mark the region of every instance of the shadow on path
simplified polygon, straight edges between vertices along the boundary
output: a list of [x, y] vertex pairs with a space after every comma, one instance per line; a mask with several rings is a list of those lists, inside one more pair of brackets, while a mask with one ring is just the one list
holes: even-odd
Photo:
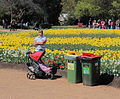
[[102, 74], [101, 73], [99, 81], [99, 85], [106, 85], [110, 84], [113, 80], [114, 79], [114, 75], [110, 75], [106, 73]]
[[[115, 77], [112, 75], [110, 75], [106, 73], [100, 75], [99, 84], [97, 85], [105, 85], [114, 87], [119, 88], [120, 88], [120, 77]], [[11, 63], [0, 62], [0, 69], [10, 69], [21, 70], [27, 72], [27, 66], [25, 64], [21, 64]], [[62, 77], [67, 79], [67, 71], [65, 70], [58, 70], [58, 71], [53, 80], [56, 79], [62, 78]], [[41, 79], [45, 79], [47, 78], [43, 78]]]
[[55, 76], [51, 79], [48, 78], [50, 77], [46, 76], [38, 77], [35, 79], [44, 79], [42, 80], [46, 79], [45, 80], [49, 79], [50, 80], [55, 80], [63, 77], [58, 75], [57, 75], [53, 75]]

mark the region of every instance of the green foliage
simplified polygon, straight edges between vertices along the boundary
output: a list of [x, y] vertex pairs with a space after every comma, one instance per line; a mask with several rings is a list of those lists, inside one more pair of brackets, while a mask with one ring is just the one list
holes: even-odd
[[76, 6], [75, 9], [74, 15], [78, 18], [80, 17], [87, 16], [95, 16], [99, 15], [99, 13], [100, 7], [89, 3], [83, 2], [81, 2], [79, 1]]
[[52, 26], [52, 29], [74, 29], [79, 28], [81, 27], [73, 26]]
[[[9, 19], [13, 19], [13, 18], [17, 20], [17, 21], [22, 19], [23, 18], [27, 15], [29, 15], [29, 18], [34, 12], [34, 14], [38, 14], [40, 18], [40, 14], [43, 12], [40, 10], [40, 7], [36, 4], [33, 3], [32, 0], [2, 0], [4, 1], [1, 0], [0, 3], [1, 5], [2, 3], [2, 6], [3, 10], [1, 10], [5, 12], [3, 12], [4, 16], [0, 18], [8, 17], [6, 18]], [[38, 11], [39, 10], [39, 13]], [[32, 20], [32, 17], [31, 18]]]
[[77, 1], [80, 1], [78, 0], [62, 0], [61, 5], [62, 3], [62, 13], [66, 13], [70, 15], [73, 15], [74, 9], [76, 5]]
[[43, 23], [45, 24], [41, 24], [41, 28], [44, 29], [50, 29], [52, 27], [51, 24], [47, 24]]
[[0, 34], [8, 34], [17, 33], [17, 31], [15, 31], [3, 32], [0, 31]]
[[61, 10], [61, 6], [60, 1], [62, 0], [50, 0], [52, 1], [44, 0], [0, 0], [0, 7], [1, 5], [0, 14], [0, 20], [1, 18], [5, 19], [7, 16], [7, 20], [8, 18], [10, 22], [11, 19], [17, 19], [15, 20], [20, 21], [22, 20], [26, 22], [26, 21], [30, 21], [31, 23], [31, 21], [35, 22], [37, 21], [43, 23], [41, 22], [46, 23], [48, 23], [58, 25], [58, 20], [59, 14]]
[[63, 4], [62, 2], [63, 6], [62, 13], [66, 13], [69, 14], [69, 17], [75, 17], [79, 19], [79, 18], [83, 18], [82, 19], [86, 17], [86, 20], [90, 17], [98, 19], [100, 18], [101, 19], [106, 19], [114, 17], [116, 18], [114, 19], [118, 19], [120, 16], [120, 12], [119, 8], [120, 0], [73, 0], [75, 1], [69, 0], [62, 0]]
[[24, 21], [36, 22], [37, 21], [41, 23], [47, 23], [55, 25], [59, 25], [59, 23], [58, 18], [60, 14], [67, 14], [69, 17], [69, 21], [68, 19], [67, 24], [73, 24], [76, 20], [77, 17], [78, 19], [82, 17], [87, 18], [91, 17], [99, 19], [98, 18], [104, 19], [114, 17], [117, 19], [120, 17], [120, 9], [119, 11], [120, 5], [120, 0], [0, 0], [0, 19], [8, 19], [9, 21], [14, 18], [18, 21], [20, 22], [23, 18]]
[[[13, 50], [0, 50], [0, 61], [6, 62], [9, 63], [27, 63], [31, 61], [29, 60], [28, 57], [26, 53], [30, 50], [17, 50], [11, 49]], [[65, 67], [66, 65], [65, 66], [66, 62], [66, 61], [63, 56], [64, 55], [60, 55], [56, 53], [46, 53], [42, 58], [43, 62], [49, 66], [55, 66], [59, 69], [63, 69], [67, 67]]]
[[[27, 63], [29, 61], [27, 56], [26, 53], [26, 52], [30, 51], [28, 49], [26, 50], [18, 50], [20, 49], [16, 50], [12, 49], [13, 50], [2, 50], [1, 48], [0, 53], [0, 61], [8, 62], [13, 63]], [[114, 46], [113, 48], [113, 46], [107, 47], [98, 47], [90, 45], [84, 44], [79, 45], [75, 44], [77, 45], [67, 44], [50, 44], [46, 45], [47, 48], [53, 50], [57, 49], [58, 50], [62, 50], [63, 48], [67, 50], [71, 50], [71, 51], [76, 49], [77, 52], [78, 49], [89, 50], [97, 50], [97, 49], [99, 50], [110, 49], [114, 51], [115, 50], [120, 50], [120, 49], [119, 45], [118, 47]], [[111, 59], [104, 60], [106, 59], [101, 59], [101, 73], [107, 73], [111, 75], [120, 76], [120, 61], [119, 59], [115, 60], [109, 60]], [[66, 67], [66, 62], [68, 62], [64, 59], [64, 55], [60, 55], [56, 53], [46, 53], [42, 58], [43, 61], [50, 66], [57, 66], [58, 69], [65, 69]], [[101, 34], [92, 35], [94, 34], [81, 34], [79, 35], [70, 35], [72, 36], [68, 35], [47, 35], [46, 34], [47, 38], [56, 37], [72, 37], [70, 36], [74, 37], [78, 36], [83, 37], [100, 37], [98, 38], [107, 37], [119, 37], [119, 35], [112, 34], [108, 35], [107, 33], [107, 35], [103, 34], [99, 35]], [[27, 44], [23, 45], [24, 46], [32, 46], [30, 45], [25, 45]], [[31, 35], [34, 36], [36, 35]], [[12, 46], [14, 45], [9, 45]]]
[[61, 69], [65, 68], [66, 64], [66, 60], [65, 60], [63, 55], [60, 55], [56, 53], [45, 53], [45, 54], [42, 58], [43, 62], [49, 66], [54, 66], [58, 68], [58, 69], [63, 68]]
[[6, 10], [4, 7], [4, 3], [0, 0], [0, 18], [4, 17], [6, 13], [7, 14], [8, 13], [7, 9], [8, 11], [7, 7]]
[[100, 71], [101, 69], [101, 73], [104, 73], [102, 74], [107, 73], [108, 73], [108, 74], [116, 76], [120, 76], [120, 61], [119, 63], [120, 60], [102, 60], [101, 66]]
[[112, 9], [109, 10], [109, 12], [111, 16], [116, 17], [117, 15], [117, 19], [120, 18], [120, 0], [119, 2], [117, 1], [113, 1], [112, 4]]
[[0, 50], [0, 61], [11, 63], [26, 63], [27, 62], [27, 58], [26, 53], [28, 51], [24, 50], [25, 51], [21, 50], [23, 51], [19, 50], [15, 50], [13, 49], [11, 50]]
[[[11, 63], [25, 63], [29, 62], [28, 58], [26, 54], [26, 52], [30, 51], [28, 50], [23, 50], [25, 51], [21, 50], [5, 50], [7, 51], [3, 50], [0, 50], [0, 61]], [[42, 58], [43, 62], [46, 64], [50, 66], [55, 66], [59, 69], [65, 69], [67, 65], [67, 61], [68, 60], [64, 59], [64, 55], [60, 55], [56, 53], [46, 53]], [[100, 68], [101, 74], [106, 73], [111, 74], [109, 75], [120, 76], [120, 60], [105, 60], [101, 59], [101, 66]]]
[[64, 24], [66, 25], [70, 24], [68, 25], [76, 25], [76, 18], [74, 17], [68, 17], [68, 21], [67, 19]]
[[[105, 38], [110, 37], [111, 38], [120, 37], [120, 35], [118, 34], [93, 34], [95, 33], [91, 34], [92, 33], [89, 34], [79, 33], [76, 35], [73, 34], [71, 35], [64, 34], [60, 35], [50, 35], [46, 34], [47, 39], [48, 38], [52, 38], [55, 37], [53, 38], [58, 37], [64, 37], [66, 38], [71, 37], [85, 37], [98, 38]], [[55, 27], [52, 29], [65, 29], [74, 28], [75, 29], [80, 27]], [[34, 36], [38, 36], [35, 34], [33, 35], [32, 36], [36, 37]]]
[[67, 50], [71, 50], [71, 51], [79, 49], [81, 49], [85, 51], [86, 50], [107, 50], [107, 49], [115, 51], [113, 50], [119, 50], [120, 48], [120, 47], [113, 46], [107, 47], [100, 47], [94, 46], [87, 44], [73, 44], [75, 45], [71, 44], [49, 44], [45, 46], [48, 47], [46, 48], [53, 50], [51, 49], [57, 50], [61, 50], [62, 49]]

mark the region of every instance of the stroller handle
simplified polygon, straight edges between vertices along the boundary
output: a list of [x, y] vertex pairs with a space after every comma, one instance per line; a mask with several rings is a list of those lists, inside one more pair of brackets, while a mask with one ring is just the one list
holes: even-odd
[[33, 52], [29, 51], [25, 53], [28, 55], [29, 54], [33, 54], [31, 53]]

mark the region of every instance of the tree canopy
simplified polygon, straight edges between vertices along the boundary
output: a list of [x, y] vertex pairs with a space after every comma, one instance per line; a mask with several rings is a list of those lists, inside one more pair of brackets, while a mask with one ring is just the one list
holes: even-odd
[[36, 21], [45, 23], [49, 23], [54, 25], [58, 25], [59, 23], [58, 17], [59, 17], [61, 13], [67, 14], [70, 17], [67, 19], [73, 19], [71, 20], [75, 21], [75, 19], [79, 19], [84, 17], [85, 18], [91, 18], [89, 17], [96, 18], [105, 19], [112, 18], [116, 19], [120, 18], [120, 0], [0, 0], [0, 19], [9, 19], [7, 20], [16, 19], [17, 21], [21, 21], [22, 20], [27, 22], [28, 21], [32, 21], [36, 22]]
[[[61, 3], [61, 0], [49, 0], [51, 1], [45, 0], [0, 0], [0, 8], [1, 6], [0, 13], [0, 19], [3, 19], [7, 17], [9, 20], [14, 19], [18, 20], [21, 21], [19, 20], [30, 21], [35, 21], [44, 22], [42, 23], [47, 22], [51, 24], [58, 24], [58, 20], [59, 14], [61, 11], [61, 7], [62, 7], [60, 3]], [[54, 20], [51, 20], [51, 18], [54, 18]]]

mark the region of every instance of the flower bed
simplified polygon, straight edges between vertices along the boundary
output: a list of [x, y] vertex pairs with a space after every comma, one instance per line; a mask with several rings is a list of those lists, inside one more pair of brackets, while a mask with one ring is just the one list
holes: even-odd
[[[62, 69], [67, 68], [65, 67], [66, 62], [63, 56], [65, 53], [73, 51], [77, 53], [70, 53], [73, 54], [79, 53], [81, 56], [81, 53], [86, 52], [95, 54], [99, 55], [103, 55], [102, 59], [100, 60], [102, 61], [101, 68], [101, 73], [108, 73], [111, 75], [120, 76], [120, 62], [119, 64], [120, 58], [120, 30], [100, 29], [59, 29], [55, 30], [48, 30], [44, 31], [44, 34], [47, 38], [47, 42], [46, 46], [47, 48], [46, 50], [47, 52], [43, 59], [47, 64], [57, 66]], [[26, 53], [29, 49], [30, 50], [34, 51], [33, 41], [35, 36], [37, 36], [37, 32], [35, 31], [26, 31], [28, 32], [10, 33], [1, 33], [0, 36], [0, 61], [11, 62], [20, 63], [24, 63], [27, 61], [26, 58]]]

